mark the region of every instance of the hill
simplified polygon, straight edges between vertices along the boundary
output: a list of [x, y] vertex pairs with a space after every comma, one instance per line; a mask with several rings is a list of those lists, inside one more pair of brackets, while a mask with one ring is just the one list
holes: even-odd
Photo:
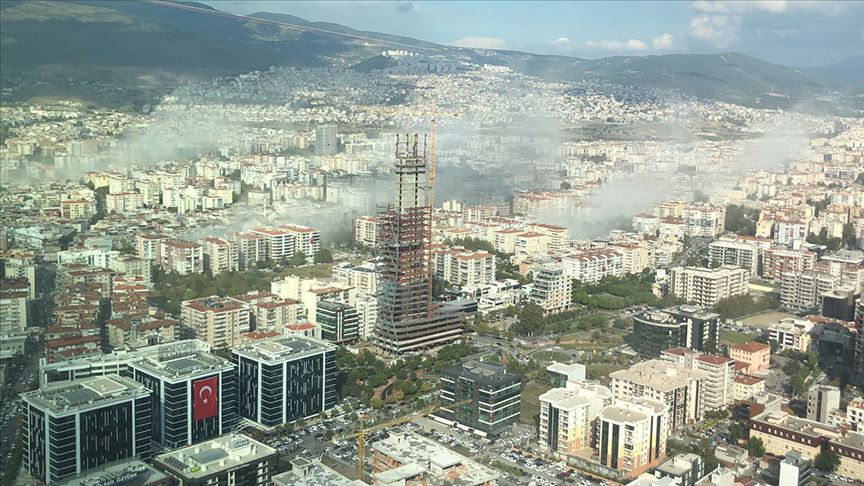
[[843, 84], [839, 77], [827, 82], [819, 73], [775, 65], [739, 54], [679, 55], [632, 57], [614, 57], [591, 60], [517, 52], [458, 48], [390, 34], [361, 31], [333, 23], [311, 22], [295, 16], [262, 12], [246, 17], [225, 13], [203, 4], [188, 2], [105, 0], [73, 0], [62, 2], [35, 0], [0, 2], [0, 64], [3, 86], [18, 99], [36, 95], [66, 93], [71, 87], [116, 86], [139, 98], [157, 96], [188, 80], [279, 66], [352, 66], [365, 71], [387, 67], [389, 63], [380, 59], [381, 49], [408, 49], [480, 64], [507, 65], [515, 70], [553, 80], [594, 80], [757, 106], [790, 107], [809, 99], [823, 97]]

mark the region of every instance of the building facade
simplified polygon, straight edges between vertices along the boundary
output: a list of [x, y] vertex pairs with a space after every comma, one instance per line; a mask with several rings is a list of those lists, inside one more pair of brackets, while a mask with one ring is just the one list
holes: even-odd
[[521, 379], [516, 375], [507, 372], [503, 366], [497, 364], [468, 361], [459, 366], [442, 371], [440, 397], [442, 404], [441, 410], [435, 414], [445, 421], [454, 422], [481, 435], [495, 437], [507, 430], [519, 420], [521, 397]]

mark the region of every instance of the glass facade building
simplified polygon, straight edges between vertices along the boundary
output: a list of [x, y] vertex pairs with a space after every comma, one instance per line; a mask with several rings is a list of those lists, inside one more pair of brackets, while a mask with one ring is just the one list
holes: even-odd
[[521, 380], [519, 376], [507, 372], [504, 367], [496, 364], [468, 361], [459, 366], [445, 370], [442, 374], [440, 395], [442, 403], [441, 410], [435, 414], [442, 419], [455, 422], [473, 430], [483, 436], [497, 436], [519, 420], [521, 397]]
[[711, 351], [716, 349], [719, 337], [719, 315], [706, 311], [703, 307], [692, 305], [683, 305], [666, 309], [649, 311], [634, 317], [633, 332], [633, 348], [643, 357], [659, 357], [662, 352], [670, 348], [688, 348], [700, 351]]

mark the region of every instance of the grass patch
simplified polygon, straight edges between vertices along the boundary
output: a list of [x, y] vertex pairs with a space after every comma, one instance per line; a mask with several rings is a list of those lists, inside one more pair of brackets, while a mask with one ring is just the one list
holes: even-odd
[[552, 388], [552, 386], [546, 383], [528, 382], [523, 385], [521, 400], [520, 421], [526, 424], [535, 425], [535, 416], [539, 415], [540, 409], [539, 396]]
[[756, 336], [742, 332], [737, 331], [725, 330], [721, 330], [719, 334], [719, 338], [720, 344], [724, 344], [728, 345], [745, 343], [754, 340]]
[[539, 362], [553, 362], [553, 361], [569, 363], [571, 359], [570, 355], [566, 353], [559, 351], [540, 351], [532, 355], [532, 358]]
[[308, 265], [300, 267], [291, 268], [278, 272], [278, 276], [298, 276], [304, 279], [321, 278], [327, 278], [332, 276], [333, 263], [321, 263], [323, 264]]

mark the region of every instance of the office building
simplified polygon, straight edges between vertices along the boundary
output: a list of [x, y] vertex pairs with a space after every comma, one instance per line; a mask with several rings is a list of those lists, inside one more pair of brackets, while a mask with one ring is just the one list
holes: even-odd
[[396, 163], [394, 168], [395, 182], [395, 200], [380, 213], [379, 252], [382, 260], [378, 300], [379, 317], [376, 327], [375, 341], [380, 350], [389, 355], [399, 355], [459, 341], [463, 333], [463, 315], [458, 312], [447, 312], [440, 306], [432, 302], [429, 246], [431, 242], [431, 208], [428, 197], [428, 185], [426, 148], [417, 135], [406, 137], [397, 139]]
[[719, 338], [719, 315], [708, 311], [700, 306], [690, 305], [683, 305], [662, 310], [653, 310], [634, 316], [633, 328], [634, 336], [632, 347], [643, 357], [659, 357], [664, 350], [671, 348], [686, 348], [702, 351], [716, 349]]
[[748, 293], [748, 282], [750, 274], [748, 270], [735, 266], [725, 265], [717, 268], [685, 267], [676, 267], [671, 269], [670, 284], [670, 291], [674, 296], [687, 302], [711, 308], [722, 300]]
[[535, 271], [530, 294], [528, 296], [529, 302], [533, 303], [543, 308], [545, 313], [552, 314], [564, 311], [570, 308], [572, 301], [572, 284], [571, 279], [566, 276], [562, 268], [552, 264], [547, 264]]
[[109, 375], [46, 386], [36, 391], [23, 393], [25, 438], [23, 463], [26, 471], [35, 479], [46, 484], [51, 484], [112, 462], [135, 457], [146, 459], [150, 458], [151, 436], [151, 406], [150, 391], [135, 381], [114, 375]]
[[853, 321], [855, 316], [855, 302], [860, 299], [860, 295], [850, 288], [845, 289], [838, 289], [824, 293], [820, 297], [820, 303], [821, 315], [825, 317], [846, 321]]
[[215, 349], [226, 349], [234, 347], [240, 343], [240, 333], [251, 330], [251, 316], [249, 306], [231, 299], [224, 299], [216, 295], [182, 302], [181, 307], [181, 324], [188, 335], [205, 342]]
[[390, 436], [372, 444], [373, 454], [372, 475], [376, 486], [396, 486], [438, 484], [447, 484], [446, 481], [463, 486], [497, 486], [501, 473], [453, 451], [446, 447], [419, 434], [400, 428], [390, 429]]
[[334, 125], [320, 125], [316, 127], [315, 135], [316, 133], [315, 143], [316, 155], [333, 155], [338, 152], [337, 135], [337, 127]]
[[704, 411], [703, 382], [708, 375], [704, 372], [680, 367], [668, 362], [654, 359], [638, 363], [625, 370], [621, 370], [610, 373], [611, 385], [615, 399], [628, 400], [641, 397], [653, 399], [669, 405], [669, 429], [675, 430], [687, 424], [701, 421]]
[[749, 374], [767, 371], [770, 365], [771, 348], [769, 344], [753, 341], [749, 341], [745, 343], [735, 343], [729, 346], [729, 353], [731, 358], [737, 362], [747, 366], [742, 371]]
[[662, 461], [666, 455], [666, 442], [670, 428], [667, 420], [669, 416], [669, 407], [662, 402], [645, 398], [635, 398], [628, 400], [616, 400], [613, 405], [605, 407], [600, 413], [596, 430], [596, 448], [598, 461], [601, 465], [623, 473], [630, 477], [635, 477]]
[[110, 463], [96, 468], [90, 469], [76, 476], [62, 480], [61, 486], [171, 486], [171, 480], [167, 475], [138, 459], [129, 459]]
[[210, 347], [202, 341], [188, 340], [148, 347], [135, 351], [128, 365], [128, 375], [151, 391], [152, 440], [170, 449], [197, 443], [219, 436], [233, 430], [237, 422], [237, 386], [235, 369], [230, 361], [210, 353]]
[[840, 389], [836, 387], [828, 385], [815, 385], [808, 390], [807, 413], [806, 418], [813, 421], [827, 423], [829, 414], [834, 410], [839, 409], [840, 405]]
[[293, 336], [265, 339], [232, 349], [232, 358], [238, 371], [238, 410], [240, 416], [265, 426], [272, 427], [313, 417], [336, 405], [336, 388], [335, 345], [314, 338]]
[[153, 459], [154, 466], [176, 480], [179, 485], [187, 486], [223, 485], [240, 486], [272, 486], [271, 476], [275, 472], [277, 457], [276, 450], [243, 434], [229, 434], [198, 444], [189, 446], [158, 455]]
[[566, 386], [568, 382], [580, 382], [585, 381], [586, 375], [586, 366], [578, 363], [567, 364], [555, 362], [547, 367], [547, 375], [550, 381], [554, 386], [561, 387]]
[[316, 320], [321, 332], [321, 338], [327, 341], [337, 344], [345, 344], [352, 343], [358, 340], [359, 336], [359, 324], [360, 318], [356, 308], [347, 305], [343, 303], [324, 300], [320, 300], [317, 305]]
[[444, 370], [441, 377], [441, 389], [439, 395], [442, 403], [441, 408], [435, 415], [438, 419], [470, 430], [480, 435], [494, 437], [509, 429], [519, 419], [521, 394], [521, 380], [519, 376], [507, 372], [505, 367], [499, 364], [478, 362], [472, 360], [455, 367]]

